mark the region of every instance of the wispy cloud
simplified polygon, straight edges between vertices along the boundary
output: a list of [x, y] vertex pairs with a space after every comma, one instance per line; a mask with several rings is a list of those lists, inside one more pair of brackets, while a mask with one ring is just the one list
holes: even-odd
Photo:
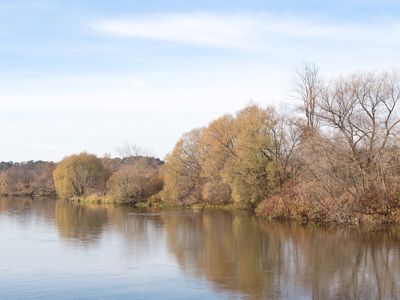
[[364, 23], [339, 24], [315, 17], [303, 18], [292, 16], [280, 16], [268, 14], [248, 15], [226, 15], [190, 13], [192, 14], [164, 14], [137, 16], [130, 19], [105, 19], [88, 25], [92, 28], [109, 34], [175, 42], [216, 47], [234, 47], [247, 48], [264, 47], [275, 42], [282, 42], [290, 39], [326, 41], [338, 42], [349, 41], [391, 43], [398, 43], [400, 36], [400, 22], [387, 20], [378, 24]]
[[259, 21], [258, 19], [232, 15], [223, 16], [208, 14], [165, 14], [161, 15], [152, 15], [136, 17], [129, 20], [107, 19], [89, 25], [94, 29], [111, 34], [177, 42], [209, 46], [235, 46], [242, 47], [252, 40], [254, 31]]

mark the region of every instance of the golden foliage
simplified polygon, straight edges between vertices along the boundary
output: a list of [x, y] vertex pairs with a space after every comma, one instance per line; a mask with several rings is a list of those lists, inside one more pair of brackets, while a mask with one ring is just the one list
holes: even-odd
[[201, 193], [202, 187], [205, 182], [202, 176], [202, 168], [200, 164], [200, 159], [201, 151], [200, 142], [202, 135], [203, 129], [195, 129], [185, 134], [176, 145], [172, 153], [167, 156], [164, 177], [164, 188], [162, 194], [162, 196], [165, 200], [176, 203], [188, 203], [193, 204], [202, 201]]
[[53, 173], [56, 190], [58, 196], [64, 198], [75, 196], [86, 196], [97, 190], [106, 183], [107, 173], [105, 168], [100, 159], [95, 155], [82, 152], [82, 153], [69, 156], [60, 161]]
[[256, 105], [249, 105], [235, 116], [226, 115], [214, 121], [207, 128], [194, 130], [184, 135], [176, 145], [173, 152], [168, 156], [165, 169], [165, 179], [164, 196], [168, 201], [193, 203], [197, 202], [220, 203], [228, 203], [233, 200], [240, 205], [254, 206], [267, 197], [279, 190], [284, 181], [289, 178], [289, 158], [293, 147], [289, 147], [290, 139], [286, 137], [284, 118], [278, 115], [274, 109], [270, 107], [263, 109]]

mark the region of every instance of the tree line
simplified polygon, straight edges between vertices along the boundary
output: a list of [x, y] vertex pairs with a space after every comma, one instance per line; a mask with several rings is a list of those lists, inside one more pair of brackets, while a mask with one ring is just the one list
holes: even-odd
[[121, 158], [111, 158], [108, 154], [101, 158], [87, 153], [75, 154], [65, 158], [57, 164], [28, 162], [15, 165], [0, 164], [0, 193], [4, 194], [32, 189], [36, 194], [38, 187], [45, 186], [45, 190], [53, 190], [61, 197], [104, 197], [114, 202], [133, 203], [148, 201], [182, 205], [232, 205], [255, 210], [259, 215], [272, 218], [323, 221], [350, 222], [362, 220], [391, 222], [400, 220], [399, 102], [400, 96], [400, 74], [398, 70], [384, 71], [360, 71], [326, 80], [321, 76], [318, 68], [313, 64], [305, 64], [296, 71], [291, 83], [295, 99], [293, 109], [280, 109], [250, 104], [235, 114], [225, 114], [204, 127], [194, 129], [184, 134], [163, 162], [154, 158], [139, 147], [126, 143], [118, 149]]
[[0, 195], [44, 195], [48, 196], [55, 195], [55, 190], [53, 178], [53, 172], [56, 166], [55, 162], [37, 161], [30, 161], [18, 163], [19, 162], [6, 162], [2, 161], [0, 164]]
[[400, 201], [399, 124], [400, 75], [397, 70], [377, 72], [358, 71], [345, 76], [324, 80], [315, 64], [306, 64], [298, 69], [292, 81], [293, 92], [300, 104], [293, 110], [278, 111], [272, 107], [263, 108], [252, 103], [234, 115], [227, 114], [212, 122], [208, 126], [185, 133], [166, 160], [162, 198], [171, 202], [192, 204], [197, 203], [224, 204], [231, 203], [256, 210], [259, 215], [280, 219], [304, 219], [308, 220], [346, 222], [363, 220], [376, 221], [398, 221]]
[[[83, 152], [66, 157], [58, 163], [39, 161], [31, 161], [18, 163], [10, 162], [1, 162], [0, 166], [5, 166], [0, 171], [0, 195], [7, 196], [53, 196], [57, 195], [62, 198], [70, 198], [79, 197], [83, 198], [90, 197], [96, 199], [106, 196], [109, 202], [130, 203], [145, 201], [162, 189], [163, 181], [158, 169], [163, 163], [160, 159], [146, 156], [141, 156], [137, 153], [132, 153], [122, 158], [112, 158], [108, 155], [99, 158], [95, 155]], [[132, 146], [127, 143], [124, 148]]]
[[163, 187], [163, 181], [161, 173], [159, 171], [159, 167], [163, 162], [152, 157], [140, 156], [129, 156], [122, 159], [105, 156], [99, 159], [96, 155], [84, 152], [69, 156], [60, 161], [53, 173], [55, 188], [59, 197], [64, 198], [86, 198], [108, 202], [135, 204], [139, 202], [145, 202], [154, 195], [160, 192]]

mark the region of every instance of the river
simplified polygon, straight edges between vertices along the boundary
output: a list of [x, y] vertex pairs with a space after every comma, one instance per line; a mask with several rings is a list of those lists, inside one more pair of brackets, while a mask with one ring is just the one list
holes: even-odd
[[333, 225], [297, 224], [285, 222], [274, 222], [259, 219], [252, 213], [244, 211], [147, 210], [137, 208], [65, 202], [61, 200], [37, 198], [0, 198], [0, 299], [395, 299], [400, 296], [400, 232], [398, 226], [364, 225], [346, 227]]

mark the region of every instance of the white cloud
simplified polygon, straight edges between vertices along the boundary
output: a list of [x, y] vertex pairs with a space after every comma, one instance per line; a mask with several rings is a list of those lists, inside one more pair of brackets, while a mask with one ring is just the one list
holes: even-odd
[[167, 41], [207, 46], [220, 47], [264, 48], [277, 42], [281, 43], [286, 40], [311, 40], [341, 42], [345, 41], [352, 42], [368, 42], [398, 44], [400, 36], [400, 23], [390, 20], [383, 23], [365, 23], [338, 24], [319, 18], [302, 18], [291, 16], [275, 16], [270, 14], [246, 15], [232, 15], [200, 14], [193, 13], [189, 14], [162, 14], [132, 17], [131, 19], [105, 19], [88, 25], [93, 29], [110, 34], [116, 35]]

